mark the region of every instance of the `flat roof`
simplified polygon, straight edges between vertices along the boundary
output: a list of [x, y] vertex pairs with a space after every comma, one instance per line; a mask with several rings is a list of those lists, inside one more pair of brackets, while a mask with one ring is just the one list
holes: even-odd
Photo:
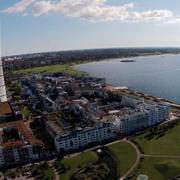
[[12, 110], [9, 103], [7, 102], [0, 102], [0, 115], [3, 115], [12, 113]]

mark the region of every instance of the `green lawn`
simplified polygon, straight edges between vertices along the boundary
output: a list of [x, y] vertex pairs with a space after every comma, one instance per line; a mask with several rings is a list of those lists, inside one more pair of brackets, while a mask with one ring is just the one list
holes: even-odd
[[136, 136], [134, 139], [140, 146], [144, 151], [145, 154], [158, 155], [180, 155], [180, 134], [179, 136], [180, 128], [180, 123], [173, 128], [168, 129], [163, 135], [163, 137], [161, 134], [157, 135], [154, 135], [153, 138], [148, 139], [147, 137], [147, 133], [141, 134], [143, 135]]
[[39, 73], [51, 73], [62, 72], [66, 72], [70, 74], [84, 74], [84, 72], [75, 70], [71, 65], [65, 64], [63, 65], [53, 65], [38, 67], [31, 68], [25, 69], [14, 71], [14, 73], [16, 73], [20, 74], [20, 73], [24, 74]]
[[60, 179], [63, 180], [67, 180], [77, 171], [78, 167], [81, 168], [79, 167], [88, 166], [86, 165], [91, 164], [97, 161], [98, 157], [95, 152], [89, 151], [91, 152], [85, 152], [81, 154], [74, 157], [68, 158], [61, 161], [62, 164], [67, 168], [66, 172], [60, 175]]
[[131, 179], [136, 180], [139, 174], [144, 174], [148, 176], [150, 180], [166, 180], [175, 176], [180, 175], [180, 160], [173, 159], [155, 158], [145, 158], [142, 162], [141, 166], [140, 167], [136, 172], [135, 176]]
[[119, 142], [114, 144], [113, 144], [109, 146], [108, 147], [111, 152], [115, 155], [119, 163], [118, 162], [119, 166], [118, 169], [119, 173], [117, 173], [121, 176], [123, 176], [131, 167], [135, 161], [137, 156], [136, 157], [136, 152], [132, 146], [126, 142]]

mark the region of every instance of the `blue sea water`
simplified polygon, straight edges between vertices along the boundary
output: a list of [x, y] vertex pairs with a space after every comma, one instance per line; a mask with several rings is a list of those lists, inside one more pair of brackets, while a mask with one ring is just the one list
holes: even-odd
[[79, 65], [74, 68], [80, 70], [86, 71], [91, 75], [98, 77], [105, 77], [108, 83], [117, 86], [126, 86], [130, 89], [137, 90], [137, 91], [147, 93], [155, 96], [164, 98], [175, 101], [175, 102], [180, 103], [180, 55], [160, 55], [156, 56], [145, 56], [143, 57], [127, 58], [131, 60], [135, 60], [135, 62], [121, 62], [122, 59], [114, 59], [97, 62], [88, 63]]

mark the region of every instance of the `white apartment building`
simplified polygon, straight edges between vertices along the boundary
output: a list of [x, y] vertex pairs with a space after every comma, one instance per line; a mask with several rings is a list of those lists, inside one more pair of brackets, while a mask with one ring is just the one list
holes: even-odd
[[116, 117], [116, 121], [115, 122], [117, 131], [123, 134], [129, 134], [157, 124], [167, 120], [170, 116], [170, 107], [166, 105], [160, 104], [147, 104], [143, 103], [144, 107], [144, 109], [143, 111], [141, 107], [141, 111], [132, 113], [132, 114], [120, 116], [121, 117]]
[[93, 143], [100, 142], [102, 142], [106, 140], [112, 139], [116, 137], [115, 126], [113, 123], [104, 123], [102, 124], [91, 128], [79, 129], [70, 133], [71, 134], [57, 135], [54, 140], [56, 148], [59, 153], [61, 152], [72, 151], [81, 148], [85, 147]]
[[116, 123], [115, 121], [117, 133], [118, 132], [122, 134], [127, 134], [132, 133], [139, 130], [143, 130], [142, 129], [147, 127], [148, 125], [148, 118], [147, 114], [146, 114], [143, 112], [135, 112], [132, 114], [121, 116], [116, 118]]
[[161, 104], [160, 105], [154, 104], [156, 105], [146, 104], [145, 105], [145, 111], [148, 115], [148, 125], [151, 126], [158, 123], [162, 122], [170, 118], [170, 106]]

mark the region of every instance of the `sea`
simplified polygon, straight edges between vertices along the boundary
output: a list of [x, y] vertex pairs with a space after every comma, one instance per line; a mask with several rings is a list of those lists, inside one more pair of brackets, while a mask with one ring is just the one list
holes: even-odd
[[84, 71], [88, 72], [91, 76], [102, 77], [106, 78], [107, 83], [111, 84], [115, 86], [126, 86], [130, 89], [145, 93], [151, 95], [170, 100], [180, 104], [180, 54], [173, 55], [170, 54], [166, 55], [162, 55], [146, 56], [136, 57], [124, 59], [112, 59], [78, 65], [73, 68]]

